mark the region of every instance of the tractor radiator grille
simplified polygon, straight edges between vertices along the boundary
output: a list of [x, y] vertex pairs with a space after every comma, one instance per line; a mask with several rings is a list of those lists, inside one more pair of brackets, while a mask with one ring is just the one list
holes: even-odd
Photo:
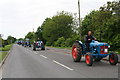
[[103, 54], [108, 54], [108, 46], [101, 46], [100, 49], [100, 53]]

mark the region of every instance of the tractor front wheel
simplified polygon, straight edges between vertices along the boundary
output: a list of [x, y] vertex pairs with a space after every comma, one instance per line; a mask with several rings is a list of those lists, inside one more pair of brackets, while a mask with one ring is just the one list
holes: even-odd
[[116, 65], [118, 62], [118, 58], [117, 54], [113, 53], [112, 52], [110, 56], [109, 54], [109, 63], [112, 65]]
[[86, 53], [85, 59], [86, 63], [88, 66], [92, 66], [93, 62], [93, 58], [92, 54], [88, 52], [89, 53]]
[[80, 62], [82, 55], [82, 46], [77, 42], [76, 41], [73, 45], [72, 50], [72, 55], [74, 62]]

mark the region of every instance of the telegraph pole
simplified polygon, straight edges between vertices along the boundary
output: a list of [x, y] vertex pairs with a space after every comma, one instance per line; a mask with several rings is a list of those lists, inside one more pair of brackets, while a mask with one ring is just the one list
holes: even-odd
[[80, 13], [80, 1], [78, 0], [78, 10], [79, 18], [79, 22], [80, 34], [79, 32], [80, 36], [80, 41], [81, 39], [81, 24]]
[[35, 36], [34, 27], [33, 30], [33, 39], [35, 42]]

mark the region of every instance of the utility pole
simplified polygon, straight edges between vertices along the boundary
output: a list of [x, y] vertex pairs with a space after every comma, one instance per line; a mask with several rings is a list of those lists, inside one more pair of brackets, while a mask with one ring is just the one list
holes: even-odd
[[80, 41], [81, 39], [81, 24], [80, 13], [80, 1], [78, 0], [78, 10], [79, 18], [79, 22], [80, 34], [79, 32], [80, 36]]
[[34, 27], [33, 29], [33, 34], [34, 32]]
[[35, 36], [34, 27], [33, 30], [33, 41], [35, 41]]

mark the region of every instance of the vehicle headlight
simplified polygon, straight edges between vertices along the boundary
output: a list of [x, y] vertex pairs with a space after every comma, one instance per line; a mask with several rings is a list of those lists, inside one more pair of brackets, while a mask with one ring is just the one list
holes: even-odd
[[108, 51], [108, 49], [105, 49], [104, 52], [107, 53]]
[[110, 45], [107, 47], [110, 48]]

